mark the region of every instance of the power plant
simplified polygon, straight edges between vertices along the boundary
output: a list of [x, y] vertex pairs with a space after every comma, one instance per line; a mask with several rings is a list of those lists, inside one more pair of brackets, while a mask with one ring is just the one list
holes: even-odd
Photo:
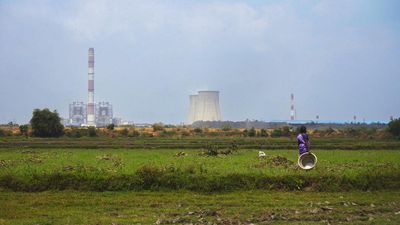
[[187, 124], [191, 124], [196, 121], [220, 121], [222, 120], [219, 103], [219, 91], [199, 91], [197, 95], [189, 95], [190, 104], [188, 117]]
[[113, 109], [111, 103], [107, 102], [100, 102], [96, 104], [94, 100], [94, 48], [89, 48], [88, 53], [88, 103], [81, 102], [77, 101], [70, 104], [69, 107], [69, 119], [66, 125], [73, 126], [106, 126], [109, 124], [113, 123]]

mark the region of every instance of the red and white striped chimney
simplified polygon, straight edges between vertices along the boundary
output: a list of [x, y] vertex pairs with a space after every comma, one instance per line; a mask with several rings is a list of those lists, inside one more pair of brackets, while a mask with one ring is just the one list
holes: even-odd
[[295, 120], [295, 116], [294, 101], [294, 95], [292, 92], [291, 96], [290, 115], [290, 120]]
[[94, 126], [96, 125], [95, 120], [95, 112], [94, 93], [94, 48], [89, 48], [88, 55], [88, 96], [87, 115], [87, 125], [90, 126]]

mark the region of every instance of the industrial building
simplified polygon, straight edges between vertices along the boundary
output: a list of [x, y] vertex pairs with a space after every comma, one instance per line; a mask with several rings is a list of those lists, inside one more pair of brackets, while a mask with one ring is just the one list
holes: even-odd
[[101, 102], [95, 103], [94, 96], [94, 48], [89, 48], [88, 53], [88, 103], [86, 104], [78, 101], [74, 102], [69, 105], [69, 119], [66, 125], [73, 126], [106, 126], [109, 124], [113, 123], [113, 108], [111, 103], [107, 102]]
[[197, 95], [190, 95], [189, 98], [190, 102], [189, 111], [187, 122], [187, 124], [191, 124], [196, 121], [221, 121], [222, 119], [219, 103], [219, 91], [199, 91]]
[[113, 112], [112, 105], [108, 102], [100, 102], [96, 104], [95, 103], [96, 121], [96, 126], [106, 126], [109, 124], [113, 123]]
[[82, 124], [86, 124], [87, 115], [86, 110], [86, 104], [82, 102], [74, 102], [69, 105], [69, 117], [68, 124], [75, 126], [79, 126]]

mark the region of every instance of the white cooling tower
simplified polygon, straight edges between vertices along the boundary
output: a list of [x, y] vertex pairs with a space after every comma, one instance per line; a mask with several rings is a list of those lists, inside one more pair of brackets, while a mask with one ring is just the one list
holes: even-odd
[[188, 124], [191, 124], [196, 121], [218, 121], [222, 120], [221, 115], [219, 104], [219, 91], [199, 91], [197, 95], [190, 95], [190, 108], [188, 118]]
[[190, 102], [189, 111], [187, 122], [188, 124], [192, 124], [192, 123], [197, 120], [195, 120], [196, 109], [197, 99], [198, 95], [190, 95], [189, 98]]

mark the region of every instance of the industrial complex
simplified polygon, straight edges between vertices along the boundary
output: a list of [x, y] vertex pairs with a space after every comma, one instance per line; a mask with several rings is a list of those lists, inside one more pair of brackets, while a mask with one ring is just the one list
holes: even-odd
[[108, 102], [101, 102], [95, 103], [94, 98], [94, 48], [89, 48], [88, 55], [88, 101], [86, 105], [84, 102], [78, 101], [73, 102], [69, 106], [69, 118], [66, 125], [71, 126], [100, 126], [98, 127], [106, 126], [112, 123], [121, 120], [113, 119], [113, 111], [112, 104]]
[[[75, 101], [69, 104], [69, 118], [63, 123], [68, 126], [92, 126], [103, 127], [110, 124], [119, 125], [128, 125], [134, 123], [128, 122], [124, 122], [119, 118], [113, 118], [113, 105], [109, 102], [100, 101], [96, 103], [94, 96], [94, 68], [95, 60], [94, 48], [89, 48], [88, 53], [88, 99], [87, 103], [80, 101]], [[189, 111], [186, 124], [191, 125], [196, 122], [217, 122], [222, 121], [219, 99], [219, 91], [198, 91], [197, 94], [189, 96]], [[297, 119], [296, 110], [294, 104], [294, 94], [290, 94], [290, 121], [296, 121]]]

